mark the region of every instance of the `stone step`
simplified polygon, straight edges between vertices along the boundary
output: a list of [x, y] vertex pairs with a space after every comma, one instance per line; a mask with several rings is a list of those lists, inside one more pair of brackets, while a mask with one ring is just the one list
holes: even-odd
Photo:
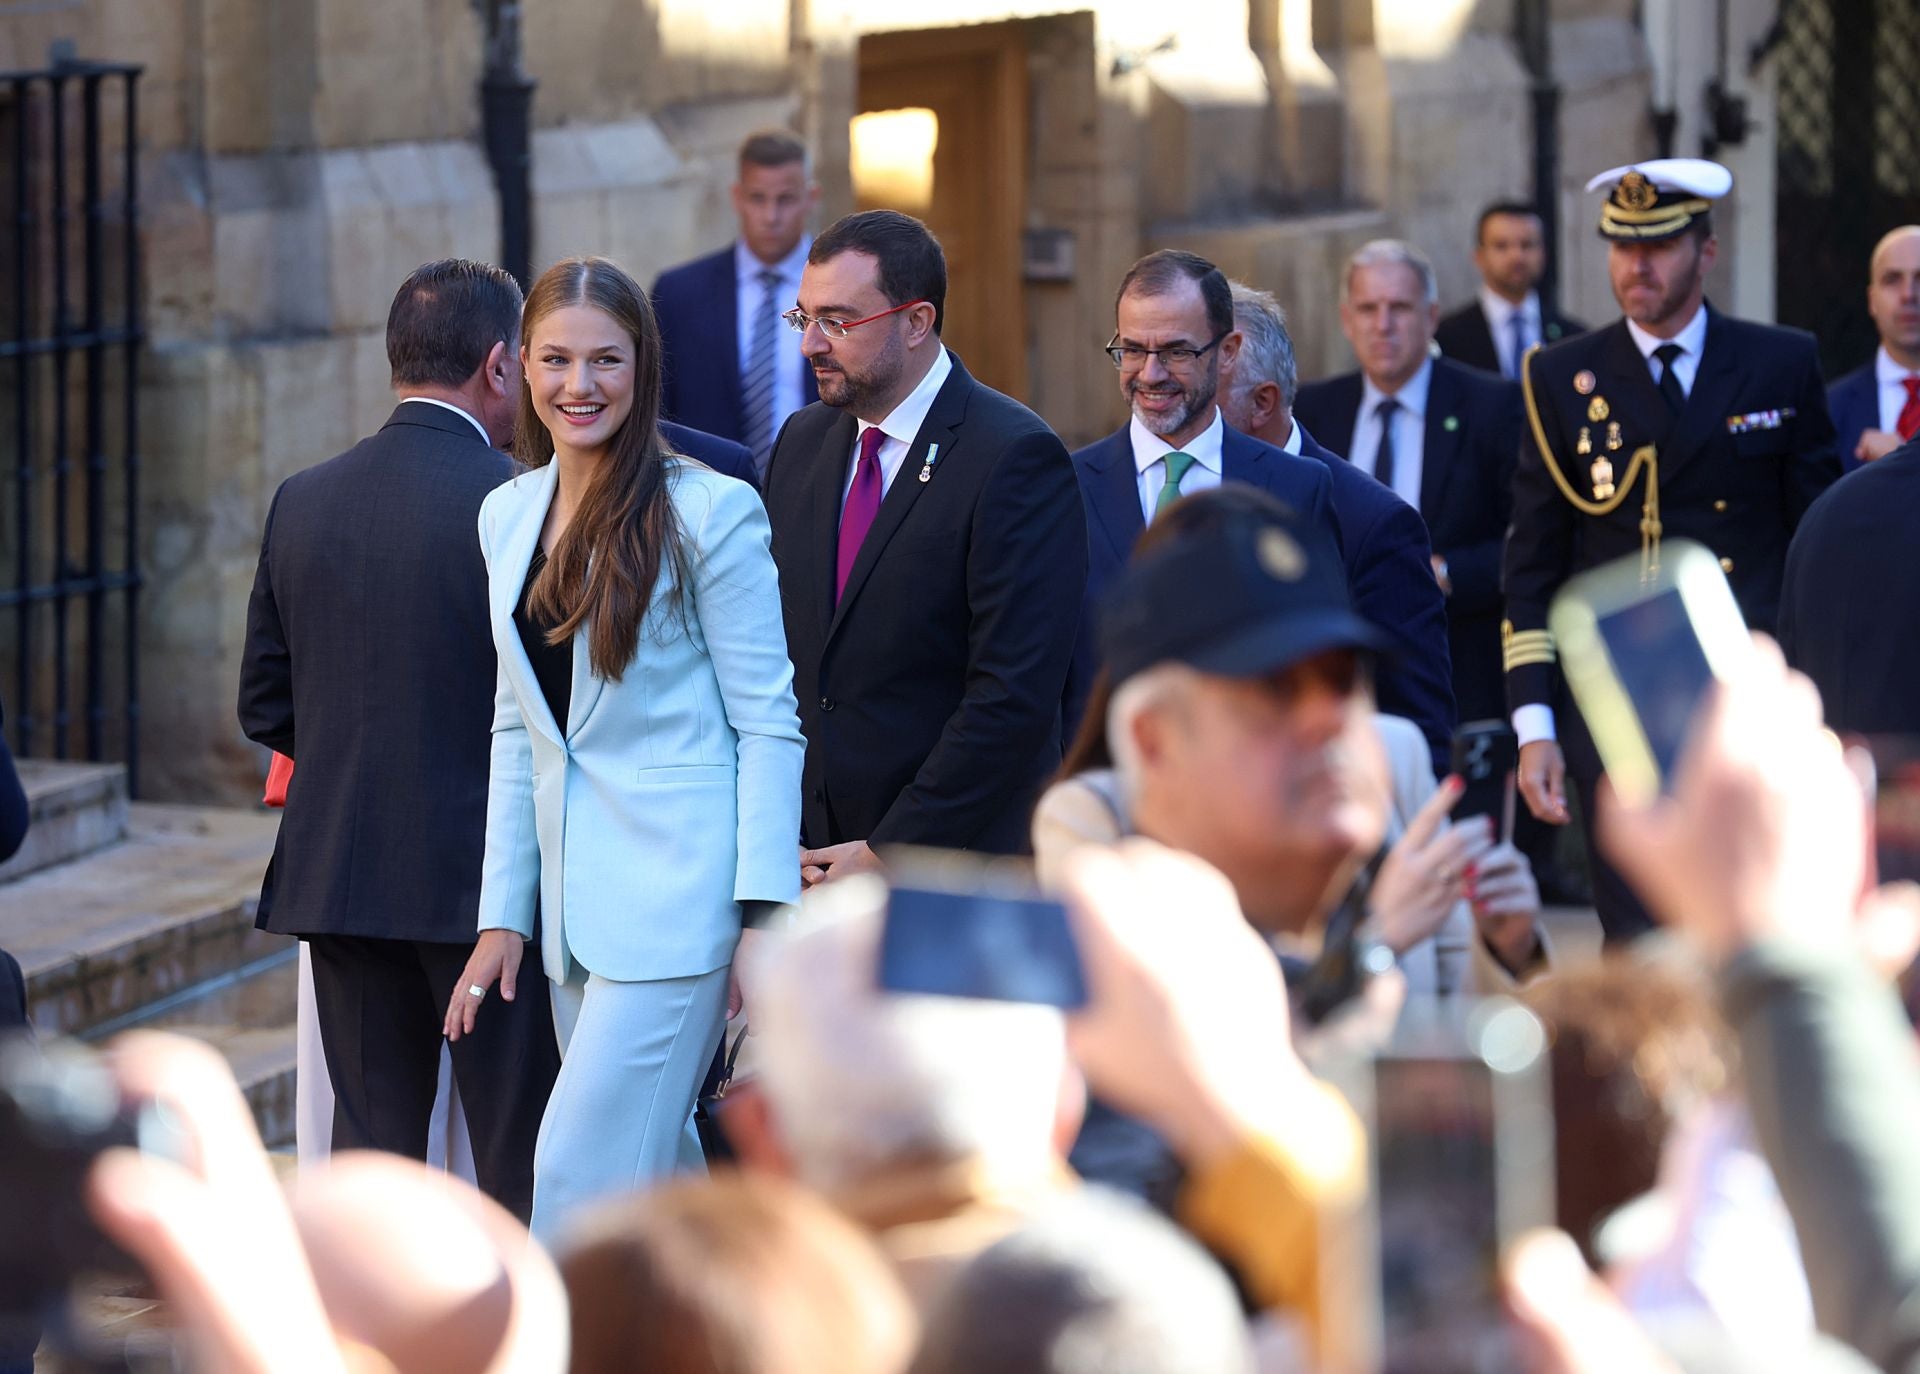
[[22, 759], [15, 762], [28, 800], [30, 827], [20, 850], [0, 867], [0, 883], [6, 883], [43, 869], [68, 862], [119, 842], [127, 833], [129, 800], [124, 765]]
[[131, 805], [123, 842], [0, 887], [0, 945], [19, 959], [27, 979], [30, 1017], [42, 1031], [77, 1034], [124, 1018], [173, 996], [292, 948], [293, 941], [254, 930], [253, 915], [279, 820], [274, 812], [143, 804]]
[[127, 1030], [157, 1030], [192, 1037], [213, 1046], [227, 1059], [253, 1113], [263, 1141], [269, 1149], [292, 1145], [294, 1137], [296, 1034], [298, 975], [297, 950], [289, 946], [254, 964], [220, 976], [142, 1010], [90, 1030], [85, 1038], [104, 1040]]

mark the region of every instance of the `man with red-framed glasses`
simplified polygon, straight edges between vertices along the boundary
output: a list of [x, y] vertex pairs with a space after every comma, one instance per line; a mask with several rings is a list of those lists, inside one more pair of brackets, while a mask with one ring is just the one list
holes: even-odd
[[946, 283], [945, 255], [923, 223], [894, 211], [870, 211], [843, 218], [813, 242], [789, 324], [798, 330], [822, 399], [789, 418], [775, 444], [765, 487], [796, 689], [806, 739], [801, 864], [808, 885], [877, 866], [876, 846], [904, 843], [1014, 853], [1025, 851], [1031, 804], [1059, 760], [1059, 708], [1086, 576], [1086, 534], [1076, 480], [1065, 446], [1033, 411], [975, 381], [940, 339]]

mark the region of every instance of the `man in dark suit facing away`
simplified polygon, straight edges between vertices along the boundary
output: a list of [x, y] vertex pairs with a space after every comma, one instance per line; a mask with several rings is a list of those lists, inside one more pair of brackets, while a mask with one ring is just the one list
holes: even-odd
[[659, 422], [660, 437], [669, 449], [691, 458], [720, 473], [744, 481], [757, 489], [759, 485], [751, 451], [745, 445], [665, 420]]
[[780, 324], [780, 315], [792, 305], [809, 248], [804, 228], [820, 192], [810, 179], [806, 144], [786, 130], [768, 130], [749, 136], [740, 149], [732, 200], [740, 225], [740, 238], [725, 248], [662, 273], [650, 293], [664, 343], [662, 412], [665, 419], [746, 445], [753, 455], [756, 474], [763, 474], [775, 435], [790, 414], [817, 399], [817, 389], [796, 338]]
[[765, 490], [806, 750], [803, 784], [803, 874], [809, 884], [877, 866], [872, 847], [900, 842], [1016, 854], [1027, 849], [1029, 811], [1060, 758], [1060, 701], [1086, 577], [1086, 530], [1071, 462], [1059, 438], [1030, 409], [976, 382], [940, 339], [946, 287], [945, 254], [923, 223], [884, 209], [847, 216], [813, 241], [791, 323], [799, 327], [822, 399], [789, 419], [776, 444]]
[[1545, 309], [1537, 288], [1545, 273], [1547, 251], [1543, 223], [1535, 206], [1508, 200], [1487, 206], [1478, 221], [1474, 261], [1483, 281], [1475, 300], [1441, 319], [1433, 335], [1444, 357], [1517, 381], [1519, 361], [1532, 346], [1550, 344], [1584, 331], [1587, 326], [1558, 312]]
[[1432, 567], [1428, 531], [1417, 509], [1319, 443], [1291, 414], [1297, 394], [1297, 363], [1282, 309], [1272, 294], [1233, 282], [1234, 323], [1242, 344], [1221, 379], [1221, 408], [1230, 426], [1276, 447], [1323, 463], [1332, 479], [1332, 503], [1340, 528], [1350, 593], [1356, 613], [1397, 640], [1398, 652], [1375, 667], [1375, 687], [1380, 710], [1414, 721], [1428, 741], [1437, 773], [1448, 769], [1455, 717], [1445, 603]]
[[[476, 936], [496, 668], [476, 521], [483, 497], [513, 474], [511, 460], [495, 446], [510, 442], [522, 387], [518, 355], [519, 287], [499, 268], [452, 259], [421, 266], [398, 291], [390, 312], [386, 340], [398, 405], [382, 429], [341, 456], [286, 479], [268, 512], [241, 670], [238, 717], [248, 737], [297, 761], [257, 924], [309, 943], [322, 1042], [336, 1100], [333, 1145], [424, 1157], [441, 1053], [443, 1017]], [[530, 1213], [534, 1142], [559, 1059], [538, 946], [519, 970], [516, 993], [451, 1050], [481, 1187], [524, 1219]]]
[[1309, 523], [1326, 528], [1335, 547], [1339, 544], [1330, 477], [1321, 464], [1284, 452], [1227, 426], [1217, 400], [1222, 369], [1239, 347], [1228, 280], [1216, 265], [1195, 253], [1163, 249], [1139, 259], [1122, 278], [1115, 299], [1115, 333], [1105, 349], [1131, 413], [1126, 426], [1072, 454], [1087, 514], [1089, 572], [1063, 714], [1069, 733], [1077, 730], [1102, 663], [1096, 635], [1100, 604], [1151, 520], [1182, 496], [1233, 481], [1266, 489]]
[[1436, 278], [1425, 254], [1401, 240], [1379, 240], [1361, 247], [1349, 261], [1342, 293], [1341, 321], [1361, 365], [1359, 371], [1301, 387], [1293, 414], [1325, 445], [1382, 482], [1419, 510], [1429, 529], [1434, 571], [1447, 602], [1454, 695], [1461, 720], [1501, 718], [1505, 713], [1500, 634], [1500, 558], [1511, 509], [1511, 481], [1519, 447], [1522, 402], [1516, 385], [1429, 353], [1438, 312]]
[[1881, 340], [1873, 360], [1837, 379], [1828, 389], [1828, 404], [1837, 433], [1837, 447], [1845, 473], [1881, 458], [1920, 435], [1920, 225], [1905, 225], [1890, 231], [1878, 242], [1870, 260], [1868, 306]]

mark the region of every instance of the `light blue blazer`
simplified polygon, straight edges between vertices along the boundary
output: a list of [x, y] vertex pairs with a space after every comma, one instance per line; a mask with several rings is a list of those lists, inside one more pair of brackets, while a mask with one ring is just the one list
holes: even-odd
[[633, 663], [617, 683], [591, 672], [585, 630], [574, 637], [570, 720], [554, 721], [512, 617], [556, 487], [552, 462], [494, 490], [480, 507], [479, 534], [489, 573], [490, 616], [499, 663], [478, 929], [503, 928], [531, 937], [538, 893], [545, 972], [563, 982], [575, 957], [593, 973], [619, 982], [691, 977], [728, 965], [739, 938], [741, 900], [797, 900], [803, 742], [793, 691], [767, 515], [750, 486], [692, 463], [670, 458], [669, 491], [684, 537], [693, 582], [680, 619], [663, 608], [673, 571], [663, 567]]

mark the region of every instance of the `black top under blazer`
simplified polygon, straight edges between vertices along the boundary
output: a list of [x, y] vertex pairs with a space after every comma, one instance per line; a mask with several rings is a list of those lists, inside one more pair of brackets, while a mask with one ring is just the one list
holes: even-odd
[[297, 761], [256, 924], [275, 933], [346, 935], [457, 943], [475, 940], [496, 671], [477, 521], [482, 498], [514, 473], [511, 459], [485, 442], [471, 422], [448, 409], [418, 401], [401, 403], [379, 432], [338, 457], [293, 475], [282, 484], [269, 510], [249, 612], [239, 696], [239, 720], [248, 737]]
[[834, 584], [842, 496], [858, 426], [853, 414], [817, 402], [788, 418], [773, 449], [765, 491], [802, 727], [807, 739], [803, 803], [803, 842], [814, 847], [859, 840], [1019, 853], [1029, 848], [1029, 812], [1060, 760], [1060, 704], [1087, 575], [1087, 535], [1074, 468], [1060, 439], [1029, 408], [975, 381], [952, 354], [952, 368], [887, 492], [836, 610]]

